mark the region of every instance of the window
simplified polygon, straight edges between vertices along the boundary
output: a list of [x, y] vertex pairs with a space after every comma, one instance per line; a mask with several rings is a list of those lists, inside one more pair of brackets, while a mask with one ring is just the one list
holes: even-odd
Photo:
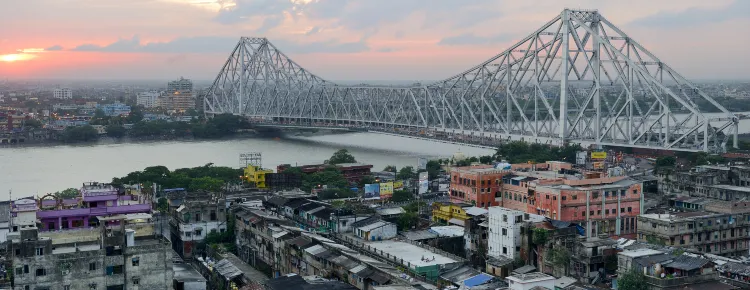
[[37, 256], [41, 256], [44, 255], [44, 248], [42, 247], [38, 247], [40, 248], [36, 248], [36, 254]]
[[15, 249], [15, 254], [16, 256], [20, 256], [21, 254], [21, 250], [19, 249]]
[[25, 285], [24, 288], [24, 290], [30, 290], [30, 286], [29, 285]]
[[586, 215], [585, 213], [587, 212], [583, 211], [581, 213], [582, 218], [583, 217], [587, 216]]
[[97, 289], [97, 285], [96, 283], [92, 283], [90, 284], [89, 285], [89, 289], [93, 290]]
[[632, 207], [628, 207], [627, 210], [627, 212], [632, 212]]
[[136, 277], [133, 277], [132, 280], [133, 281], [133, 285], [139, 285], [140, 279]]
[[577, 200], [577, 195], [572, 195], [572, 200]]
[[195, 216], [195, 220], [196, 222], [201, 221], [201, 215], [200, 213], [196, 213]]
[[194, 235], [200, 237], [202, 233], [202, 230], [200, 229], [196, 229], [194, 233]]
[[106, 274], [109, 275], [118, 274], [122, 274], [123, 272], [123, 265], [118, 265], [116, 266], [107, 266], [106, 270]]
[[505, 247], [503, 247], [503, 251], [502, 249], [503, 254], [507, 254], [507, 248]]
[[212, 221], [216, 221], [217, 219], [216, 211], [215, 210], [211, 210], [210, 213], [210, 220]]
[[64, 285], [64, 290], [70, 290], [70, 288], [71, 290], [70, 285]]
[[502, 235], [505, 236], [507, 235], [507, 229], [503, 228], [502, 231]]
[[139, 266], [139, 257], [135, 257], [133, 258], [132, 259], [132, 266]]
[[566, 200], [566, 196], [562, 196], [562, 200], [565, 201]]
[[46, 269], [42, 268], [38, 268], [37, 270], [36, 268], [36, 275], [34, 276], [46, 276]]
[[23, 272], [24, 274], [28, 274], [29, 273], [29, 269], [28, 265], [24, 265], [23, 268]]
[[23, 269], [22, 267], [18, 267], [17, 269], [16, 267], [16, 275], [20, 275], [23, 274]]
[[89, 271], [96, 271], [97, 269], [96, 263], [89, 263]]

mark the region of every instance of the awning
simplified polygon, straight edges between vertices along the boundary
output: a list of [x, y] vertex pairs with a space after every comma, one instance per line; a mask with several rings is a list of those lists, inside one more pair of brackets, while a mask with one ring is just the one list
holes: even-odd
[[449, 223], [461, 226], [465, 226], [465, 222], [462, 220], [456, 218], [452, 218], [447, 222]]

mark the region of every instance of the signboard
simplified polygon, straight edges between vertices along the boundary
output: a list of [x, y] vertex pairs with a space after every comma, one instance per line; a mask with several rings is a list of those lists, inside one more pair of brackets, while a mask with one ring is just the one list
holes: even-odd
[[379, 188], [379, 190], [380, 198], [384, 199], [391, 198], [393, 194], [394, 189], [394, 185], [393, 182], [386, 182], [384, 183], [380, 183]]
[[366, 199], [379, 199], [380, 195], [379, 184], [365, 184], [364, 192], [364, 196], [362, 196]]
[[397, 190], [402, 190], [404, 187], [404, 182], [402, 181], [395, 181], [393, 184], [394, 191]]
[[420, 173], [419, 174], [419, 194], [423, 194], [427, 193], [429, 189], [428, 188], [429, 183], [428, 178], [428, 173], [426, 172], [422, 172]]
[[593, 164], [593, 168], [596, 169], [603, 169], [604, 167], [604, 162], [594, 162]]
[[427, 168], [427, 162], [428, 162], [426, 158], [420, 158], [419, 157], [418, 162], [417, 170], [426, 170]]
[[603, 151], [601, 152], [591, 152], [591, 158], [594, 159], [606, 159], [607, 155], [607, 153]]
[[581, 165], [585, 165], [586, 163], [587, 155], [585, 151], [578, 151], [576, 154], [576, 164]]

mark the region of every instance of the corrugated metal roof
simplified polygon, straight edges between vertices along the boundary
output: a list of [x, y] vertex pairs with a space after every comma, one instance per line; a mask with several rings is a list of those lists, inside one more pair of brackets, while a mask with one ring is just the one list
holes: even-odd
[[427, 230], [422, 230], [420, 231], [412, 231], [402, 232], [401, 235], [403, 235], [406, 239], [414, 241], [424, 240], [436, 238], [439, 236], [435, 233]]
[[374, 229], [388, 225], [390, 223], [383, 221], [379, 221], [365, 226], [359, 227], [360, 230], [365, 231], [370, 231]]
[[320, 253], [326, 250], [323, 246], [319, 245], [315, 245], [304, 250], [306, 252], [312, 255], [315, 255]]
[[470, 215], [475, 216], [483, 215], [488, 213], [488, 210], [483, 208], [475, 207], [471, 207], [465, 209], [466, 214]]
[[239, 269], [228, 260], [226, 259], [222, 259], [222, 260], [218, 262], [214, 265], [214, 269], [222, 276], [229, 280], [233, 279], [243, 274], [241, 270]]
[[666, 267], [678, 269], [688, 271], [698, 269], [704, 266], [710, 262], [708, 259], [706, 259], [684, 255], [680, 255], [682, 256], [675, 257], [673, 261], [664, 265]]
[[363, 265], [359, 265], [359, 266], [353, 268], [349, 270], [349, 271], [353, 273], [357, 273], [365, 269], [367, 269], [367, 266]]
[[403, 208], [399, 207], [394, 207], [396, 208], [388, 208], [376, 209], [376, 213], [377, 213], [380, 215], [394, 215], [401, 214], [405, 212]]

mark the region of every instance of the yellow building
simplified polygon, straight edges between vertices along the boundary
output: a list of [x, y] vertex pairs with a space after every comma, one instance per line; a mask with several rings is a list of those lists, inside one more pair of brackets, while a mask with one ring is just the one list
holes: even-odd
[[254, 183], [257, 188], [267, 188], [266, 181], [266, 174], [273, 173], [273, 170], [268, 169], [264, 169], [252, 165], [248, 165], [244, 170], [244, 178], [247, 182]]
[[433, 208], [432, 213], [432, 217], [433, 221], [437, 222], [441, 222], [454, 224], [464, 226], [466, 221], [469, 217], [464, 209], [472, 206], [467, 204], [449, 203], [445, 203], [435, 202], [432, 206]]

